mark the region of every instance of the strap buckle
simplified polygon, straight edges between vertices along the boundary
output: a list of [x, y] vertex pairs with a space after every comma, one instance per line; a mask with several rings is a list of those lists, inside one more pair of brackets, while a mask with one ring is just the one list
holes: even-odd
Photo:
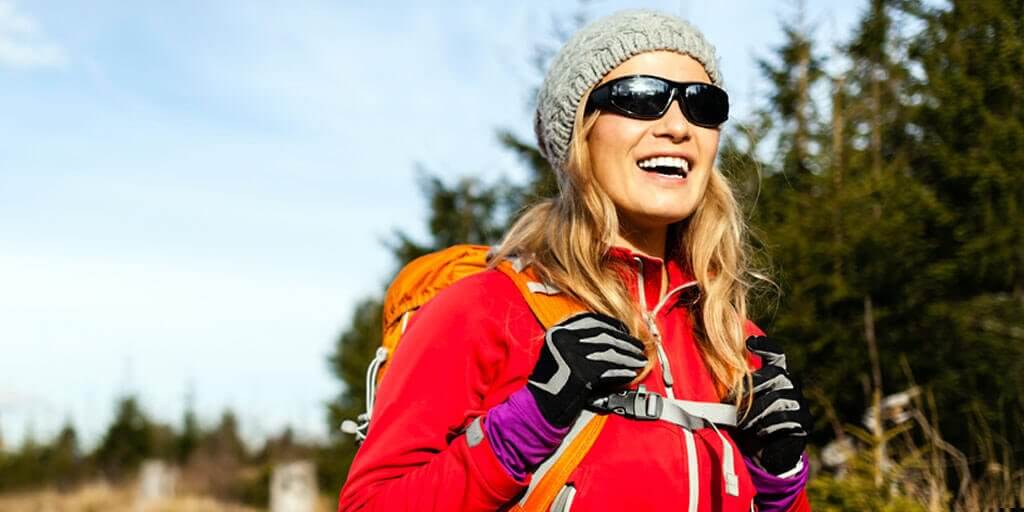
[[661, 395], [647, 391], [645, 386], [641, 385], [638, 390], [625, 390], [597, 399], [591, 404], [593, 408], [603, 412], [608, 412], [618, 414], [627, 418], [641, 420], [657, 420], [661, 418], [664, 405], [664, 400]]

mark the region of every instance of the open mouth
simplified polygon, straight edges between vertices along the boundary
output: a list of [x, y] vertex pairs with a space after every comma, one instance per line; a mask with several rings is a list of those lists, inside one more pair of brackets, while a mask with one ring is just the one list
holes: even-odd
[[679, 157], [654, 157], [638, 161], [637, 166], [646, 172], [654, 173], [668, 177], [680, 179], [686, 178], [690, 170], [690, 163], [686, 159]]

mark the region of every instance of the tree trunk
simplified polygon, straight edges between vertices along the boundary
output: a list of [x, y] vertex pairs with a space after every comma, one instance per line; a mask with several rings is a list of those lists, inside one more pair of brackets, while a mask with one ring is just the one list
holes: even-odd
[[882, 471], [886, 455], [886, 444], [884, 436], [881, 404], [882, 390], [882, 380], [879, 357], [876, 340], [872, 299], [870, 295], [864, 295], [864, 315], [865, 337], [867, 342], [872, 374], [872, 406], [875, 412], [871, 428], [874, 439], [873, 447], [874, 457], [874, 481], [876, 486], [882, 486]]
[[842, 189], [843, 176], [845, 171], [844, 154], [844, 110], [842, 92], [845, 81], [845, 76], [841, 76], [833, 81], [832, 118], [832, 163], [831, 167], [833, 191], [833, 263], [834, 267], [833, 274], [837, 282], [841, 281], [843, 270], [842, 251], [843, 239], [841, 202], [838, 200]]

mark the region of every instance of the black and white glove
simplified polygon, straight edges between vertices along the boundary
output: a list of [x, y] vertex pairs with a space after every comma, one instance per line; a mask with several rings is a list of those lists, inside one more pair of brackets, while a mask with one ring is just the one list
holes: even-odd
[[618, 390], [632, 381], [647, 364], [642, 342], [626, 333], [626, 327], [616, 319], [596, 313], [582, 313], [566, 320], [548, 330], [537, 362], [529, 378], [527, 386], [545, 419], [554, 426], [563, 427], [570, 425], [586, 405], [596, 396]]
[[805, 448], [808, 434], [812, 426], [812, 420], [800, 388], [791, 378], [786, 367], [786, 357], [779, 345], [765, 336], [757, 336], [746, 339], [747, 348], [762, 359], [762, 367], [752, 374], [753, 394], [751, 407], [738, 423], [739, 432], [738, 441], [744, 453], [751, 457], [766, 471], [778, 475], [795, 468]]

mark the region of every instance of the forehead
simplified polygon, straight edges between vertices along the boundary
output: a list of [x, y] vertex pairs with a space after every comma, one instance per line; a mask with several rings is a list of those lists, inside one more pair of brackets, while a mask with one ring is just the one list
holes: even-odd
[[710, 78], [702, 65], [695, 59], [687, 55], [671, 51], [662, 50], [642, 53], [632, 57], [613, 69], [602, 79], [601, 83], [620, 77], [639, 74], [653, 75], [679, 82], [711, 82]]

